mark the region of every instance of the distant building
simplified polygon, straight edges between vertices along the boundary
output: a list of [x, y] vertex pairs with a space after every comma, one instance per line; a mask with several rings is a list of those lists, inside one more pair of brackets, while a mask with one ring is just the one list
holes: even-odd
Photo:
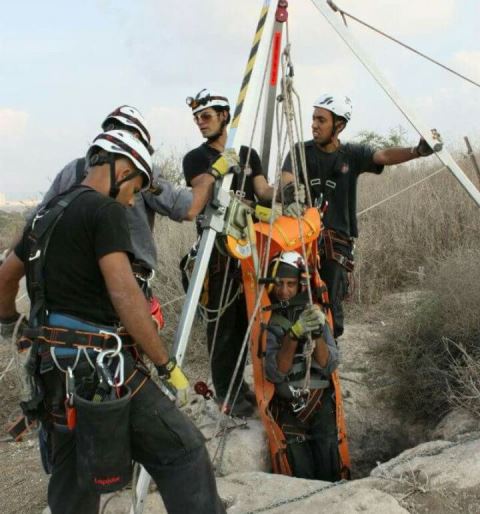
[[4, 193], [0, 193], [0, 210], [7, 212], [20, 212], [34, 207], [40, 202], [36, 199], [30, 199], [32, 198], [22, 200], [14, 201], [8, 201]]

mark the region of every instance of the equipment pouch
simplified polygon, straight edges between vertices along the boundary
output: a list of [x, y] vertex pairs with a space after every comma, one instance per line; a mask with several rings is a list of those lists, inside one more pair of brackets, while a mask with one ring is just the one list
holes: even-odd
[[130, 436], [130, 408], [131, 392], [128, 387], [122, 386], [122, 396], [118, 398], [96, 402], [83, 398], [77, 389], [74, 395], [73, 403], [76, 408], [77, 414], [75, 433], [76, 433], [77, 473], [79, 486], [93, 490], [100, 494], [114, 492], [124, 487], [130, 482], [132, 474], [132, 466]]

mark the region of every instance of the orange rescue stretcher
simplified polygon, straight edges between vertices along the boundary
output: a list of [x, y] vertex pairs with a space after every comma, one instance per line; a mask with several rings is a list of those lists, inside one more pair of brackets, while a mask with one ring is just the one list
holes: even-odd
[[[268, 323], [272, 311], [265, 310], [271, 303], [267, 293], [267, 288], [264, 286], [260, 305], [254, 318], [251, 334], [251, 351], [256, 398], [261, 418], [268, 436], [273, 472], [291, 476], [292, 472], [287, 459], [286, 442], [285, 436], [271, 414], [269, 406], [274, 394], [274, 384], [266, 380], [264, 370], [264, 357], [266, 349], [266, 332], [264, 328]], [[263, 256], [266, 252], [269, 237], [271, 231], [271, 239], [268, 260], [280, 252], [297, 250], [302, 254], [302, 241], [298, 219], [281, 216], [273, 222], [272, 228], [269, 223], [259, 222], [254, 225], [258, 255]], [[322, 224], [319, 212], [315, 207], [306, 210], [301, 220], [305, 247], [309, 265], [312, 293], [320, 290], [320, 298], [313, 299], [320, 304], [329, 305], [327, 290], [319, 274], [319, 261], [317, 241], [322, 231]], [[343, 404], [338, 371], [332, 373], [332, 380], [335, 390], [338, 443], [342, 478], [348, 479], [350, 475], [350, 461], [345, 423]], [[252, 256], [241, 260], [242, 274], [248, 317], [250, 320], [254, 314], [260, 288]], [[329, 309], [327, 318], [331, 328], [333, 327], [331, 311]]]

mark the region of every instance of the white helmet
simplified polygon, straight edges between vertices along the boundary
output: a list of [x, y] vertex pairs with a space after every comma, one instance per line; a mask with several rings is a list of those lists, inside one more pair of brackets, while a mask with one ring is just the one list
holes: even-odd
[[269, 270], [269, 276], [272, 278], [285, 278], [290, 277], [299, 279], [306, 270], [305, 260], [299, 252], [295, 251], [285, 251], [273, 257], [270, 263]]
[[106, 117], [101, 126], [104, 131], [111, 130], [116, 127], [109, 127], [110, 124], [116, 121], [124, 125], [126, 130], [133, 128], [139, 132], [142, 141], [149, 151], [151, 150], [150, 144], [151, 138], [150, 134], [146, 126], [145, 120], [141, 113], [136, 108], [126, 105], [119, 107], [116, 109]]
[[143, 183], [142, 190], [146, 190], [150, 187], [152, 178], [152, 159], [150, 154], [142, 141], [134, 137], [129, 131], [123, 130], [112, 130], [99, 134], [93, 141], [87, 153], [87, 160], [90, 166], [96, 164], [95, 159], [91, 158], [95, 156], [94, 148], [100, 148], [109, 153], [122, 155], [128, 158], [134, 165], [137, 171], [143, 175]]
[[340, 117], [343, 117], [347, 122], [350, 121], [352, 114], [352, 103], [350, 98], [346, 96], [336, 95], [326, 93], [317, 98], [314, 103], [313, 107], [323, 108], [331, 112]]
[[188, 106], [192, 108], [192, 113], [195, 114], [200, 111], [207, 108], [212, 107], [220, 107], [224, 109], [229, 110], [230, 106], [227, 98], [219, 95], [215, 93], [210, 93], [207, 89], [203, 89], [194, 97], [187, 97], [186, 102]]

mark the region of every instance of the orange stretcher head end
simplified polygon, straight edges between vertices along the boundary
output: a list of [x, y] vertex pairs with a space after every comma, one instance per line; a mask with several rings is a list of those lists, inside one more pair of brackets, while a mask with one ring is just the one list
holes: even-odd
[[[303, 238], [305, 245], [319, 237], [322, 228], [322, 224], [319, 211], [315, 208], [308, 208], [300, 219], [301, 226], [299, 223], [299, 219], [285, 216], [280, 216], [273, 222], [270, 252], [270, 257], [281, 251], [289, 251], [301, 248], [302, 243], [302, 239], [301, 235], [303, 231]], [[260, 248], [263, 237], [268, 239], [270, 232], [270, 224], [265, 222], [259, 222], [255, 224], [255, 230], [257, 234], [257, 244]]]

